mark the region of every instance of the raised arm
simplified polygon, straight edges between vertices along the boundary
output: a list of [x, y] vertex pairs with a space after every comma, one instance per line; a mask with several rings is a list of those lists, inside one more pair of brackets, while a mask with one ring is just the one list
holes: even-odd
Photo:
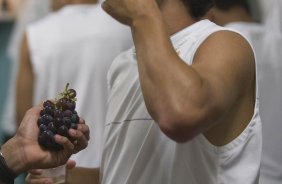
[[[243, 130], [252, 114], [254, 96], [255, 72], [253, 51], [247, 41], [237, 33], [227, 31], [223, 31], [212, 34], [198, 49], [194, 58], [193, 65], [189, 66], [180, 58], [172, 46], [169, 35], [182, 29], [187, 22], [193, 23], [192, 19], [187, 17], [182, 20], [177, 18], [187, 16], [187, 10], [183, 8], [181, 1], [168, 1], [159, 8], [154, 0], [138, 0], [133, 2], [129, 0], [122, 0], [114, 1], [108, 0], [104, 5], [104, 9], [119, 21], [129, 25], [132, 29], [132, 33], [136, 49], [139, 73], [142, 91], [147, 108], [150, 114], [159, 125], [162, 131], [172, 139], [180, 142], [184, 142], [189, 140], [200, 133], [205, 132], [219, 123], [233, 122], [236, 118], [232, 117], [238, 114], [237, 121], [242, 124], [232, 128], [226, 143], [234, 138]], [[243, 113], [237, 113], [239, 106], [246, 108], [248, 112], [246, 117]], [[167, 6], [170, 6], [169, 12], [165, 10]], [[210, 139], [218, 140], [215, 136]], [[180, 23], [173, 23], [180, 20]]]

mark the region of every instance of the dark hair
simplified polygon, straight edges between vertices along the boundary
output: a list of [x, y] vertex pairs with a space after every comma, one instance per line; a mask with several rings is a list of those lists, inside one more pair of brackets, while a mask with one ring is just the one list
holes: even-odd
[[240, 6], [244, 8], [247, 12], [250, 12], [250, 6], [248, 0], [214, 0], [215, 4], [216, 7], [221, 10], [228, 10], [233, 7], [236, 6]]
[[[184, 4], [188, 6], [189, 8], [190, 13], [194, 18], [199, 19], [205, 15], [208, 11], [214, 4], [214, 0], [182, 0]], [[226, 0], [224, 1], [228, 1], [230, 0]]]

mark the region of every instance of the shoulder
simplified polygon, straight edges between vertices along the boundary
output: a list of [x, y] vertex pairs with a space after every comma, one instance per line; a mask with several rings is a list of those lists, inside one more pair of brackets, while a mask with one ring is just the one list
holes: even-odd
[[[204, 58], [208, 59], [209, 58], [213, 60], [213, 64], [220, 64], [220, 63], [232, 66], [233, 65], [237, 65], [245, 68], [246, 69], [250, 67], [252, 68], [255, 64], [255, 59], [253, 50], [251, 45], [247, 39], [239, 33], [231, 30], [221, 30], [211, 34], [201, 45], [198, 49], [195, 56], [196, 63], [198, 58], [206, 57]], [[204, 59], [200, 61], [205, 61]]]
[[245, 86], [252, 86], [254, 81], [256, 68], [255, 59], [254, 53], [250, 44], [242, 35], [236, 32], [231, 31], [227, 30], [221, 30], [223, 31], [218, 31], [210, 35], [200, 46], [196, 52], [193, 63], [193, 65], [196, 70], [203, 71], [205, 76], [202, 76], [208, 79], [212, 79], [220, 83], [225, 83], [226, 86], [230, 86], [230, 92], [236, 90], [240, 94], [244, 93], [249, 89]]
[[45, 25], [53, 23], [55, 21], [59, 20], [59, 16], [60, 18], [61, 16], [60, 12], [52, 12], [48, 14], [43, 18], [38, 20], [30, 24], [28, 27], [41, 27]]
[[37, 37], [37, 36], [41, 37], [41, 35], [45, 35], [46, 37], [46, 34], [50, 35], [52, 31], [52, 29], [57, 26], [55, 26], [59, 20], [58, 17], [60, 16], [56, 13], [51, 13], [44, 17], [44, 18], [37, 21], [28, 25], [26, 31], [28, 37]]
[[65, 25], [64, 19], [65, 21], [66, 19], [67, 18], [63, 18], [63, 16], [60, 11], [58, 12], [54, 12], [49, 14], [45, 17], [44, 18], [33, 23], [28, 26], [26, 30], [26, 34], [29, 46], [31, 50], [36, 50], [44, 48], [49, 47], [55, 46], [58, 41], [63, 39], [65, 35], [69, 32], [64, 32], [62, 28], [64, 28], [63, 25]]
[[238, 32], [232, 30], [226, 29], [227, 30], [222, 30], [215, 32], [212, 34], [205, 40], [203, 45], [207, 45], [208, 46], [213, 45], [213, 48], [219, 48], [225, 50], [231, 49], [235, 49], [237, 50], [232, 50], [236, 53], [237, 51], [240, 52], [244, 51], [247, 52], [252, 52], [252, 50], [251, 46], [249, 42], [243, 35]]

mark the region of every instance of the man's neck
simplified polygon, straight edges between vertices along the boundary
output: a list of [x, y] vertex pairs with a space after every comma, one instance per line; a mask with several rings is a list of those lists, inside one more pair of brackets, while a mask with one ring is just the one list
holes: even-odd
[[242, 7], [234, 7], [227, 11], [218, 10], [214, 18], [216, 23], [220, 25], [225, 25], [232, 22], [254, 22], [254, 21], [251, 17], [249, 13]]
[[160, 8], [164, 18], [167, 28], [169, 34], [171, 35], [195, 23], [197, 21], [191, 17], [187, 9], [187, 7], [185, 7], [181, 1], [169, 0], [165, 1], [164, 2]]

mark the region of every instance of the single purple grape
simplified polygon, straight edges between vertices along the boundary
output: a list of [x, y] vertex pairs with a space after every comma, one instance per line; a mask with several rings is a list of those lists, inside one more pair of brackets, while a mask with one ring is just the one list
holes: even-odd
[[47, 126], [43, 124], [42, 123], [39, 127], [40, 131], [43, 132], [46, 130], [47, 130]]
[[49, 122], [53, 122], [54, 120], [54, 119], [51, 115], [47, 114], [45, 114], [41, 117], [43, 120], [44, 124], [46, 124], [46, 126]]
[[47, 134], [45, 132], [44, 134], [45, 130], [44, 132], [40, 133], [39, 137], [38, 138], [38, 142], [42, 147], [46, 148], [47, 146], [47, 141], [45, 141], [49, 138], [47, 138]]
[[59, 128], [57, 132], [58, 134], [62, 136], [67, 137], [69, 136], [68, 132], [68, 128], [64, 125], [60, 127]]
[[55, 134], [50, 130], [47, 130], [43, 132], [47, 132], [46, 133], [48, 137], [48, 140], [46, 141], [50, 141], [50, 142], [54, 140], [54, 136]]
[[79, 122], [79, 116], [76, 114], [72, 114], [71, 119], [72, 123], [76, 123], [77, 125]]
[[52, 101], [48, 100], [44, 102], [43, 105], [44, 108], [49, 107], [54, 108], [55, 106], [55, 105]]
[[73, 111], [75, 109], [76, 105], [77, 104], [73, 101], [67, 101], [66, 104], [66, 109]]
[[40, 116], [43, 116], [45, 114], [45, 110], [44, 109], [40, 111]]
[[70, 128], [72, 122], [70, 118], [68, 117], [64, 117], [62, 121], [63, 121], [63, 125], [64, 125], [68, 128]]
[[47, 128], [55, 134], [57, 133], [57, 130], [53, 122], [50, 122], [47, 127]]
[[60, 117], [64, 116], [63, 115], [62, 110], [60, 109], [55, 109], [54, 112], [54, 116], [55, 118]]
[[58, 100], [56, 104], [58, 107], [59, 108], [63, 110], [66, 110], [67, 108], [67, 103], [68, 99], [66, 98], [62, 98]]
[[43, 109], [43, 110], [45, 114], [50, 114], [48, 115], [54, 116], [54, 109], [52, 107], [48, 106]]
[[63, 117], [71, 117], [72, 115], [72, 111], [70, 110], [65, 110], [63, 113]]
[[43, 131], [40, 135], [40, 137], [41, 141], [45, 143], [49, 141], [49, 136], [47, 132], [49, 130], [47, 130]]
[[41, 124], [44, 124], [44, 121], [42, 117], [39, 117], [37, 121], [38, 128]]
[[75, 123], [71, 123], [71, 124], [70, 128], [75, 129], [79, 128], [77, 127], [79, 126]]
[[59, 117], [58, 117], [56, 118], [55, 119], [54, 123], [55, 127], [57, 127], [58, 128], [63, 125], [63, 118]]
[[76, 97], [76, 91], [73, 89], [68, 89], [67, 94], [68, 92], [69, 97], [72, 99]]

